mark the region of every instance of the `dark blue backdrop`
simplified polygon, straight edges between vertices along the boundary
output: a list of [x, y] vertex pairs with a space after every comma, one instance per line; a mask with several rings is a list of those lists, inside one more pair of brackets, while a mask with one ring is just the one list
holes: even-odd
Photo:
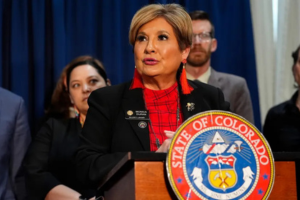
[[92, 55], [103, 61], [113, 85], [132, 79], [134, 64], [132, 49], [128, 41], [128, 33], [131, 20], [135, 12], [141, 7], [150, 3], [178, 3], [185, 7], [188, 12], [199, 9], [207, 11], [210, 15], [216, 29], [216, 37], [218, 41], [218, 48], [212, 57], [212, 66], [219, 71], [231, 73], [244, 77], [247, 81], [251, 94], [254, 109], [255, 125], [261, 129], [255, 59], [253, 35], [249, 0], [172, 0], [160, 0], [156, 1], [148, 0], [39, 0], [21, 0], [17, 1], [3, 0], [0, 4], [0, 25], [2, 29], [0, 37], [0, 85], [23, 97], [29, 111], [29, 118], [32, 126], [43, 114], [45, 105], [49, 102], [52, 91], [63, 67], [74, 58], [81, 55]]

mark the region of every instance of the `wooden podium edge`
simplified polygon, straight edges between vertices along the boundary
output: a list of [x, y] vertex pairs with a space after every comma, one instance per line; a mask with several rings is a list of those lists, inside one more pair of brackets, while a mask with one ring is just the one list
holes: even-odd
[[[166, 161], [166, 154], [164, 153], [142, 152], [127, 152], [129, 153], [124, 153], [124, 156], [107, 175], [103, 180], [99, 188], [107, 189], [111, 188], [114, 182], [119, 179], [126, 174], [133, 168], [134, 168], [134, 163], [137, 161], [144, 161], [148, 162], [155, 161], [160, 161], [164, 163], [164, 177], [166, 180], [167, 186], [169, 191], [173, 192], [172, 187], [167, 176], [167, 172], [165, 163]], [[269, 195], [269, 199], [273, 199], [275, 196], [271, 194], [273, 194], [275, 190], [277, 190], [276, 181], [277, 177], [276, 176], [277, 172], [276, 167], [276, 163], [285, 162], [291, 162], [296, 163], [297, 160], [300, 160], [300, 152], [273, 152], [273, 155], [275, 163], [275, 174], [274, 181], [271, 193]], [[298, 196], [297, 192], [296, 179], [295, 181], [296, 193], [296, 197]], [[296, 168], [294, 168], [295, 170], [295, 175], [296, 173]]]
[[165, 162], [167, 154], [165, 153], [145, 152], [126, 152], [128, 153], [124, 153], [124, 155], [120, 160], [109, 172], [103, 179], [100, 183], [98, 189], [103, 188], [110, 188], [112, 184], [115, 180], [119, 178], [119, 175], [127, 173], [130, 169], [134, 167], [134, 162], [137, 161], [161, 161]]

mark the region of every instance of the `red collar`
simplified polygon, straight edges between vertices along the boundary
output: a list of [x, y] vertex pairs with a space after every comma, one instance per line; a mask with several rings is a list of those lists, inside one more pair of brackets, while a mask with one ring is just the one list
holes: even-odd
[[[130, 90], [134, 89], [139, 88], [145, 89], [145, 86], [143, 84], [142, 78], [140, 74], [138, 73], [136, 69], [134, 71], [134, 75], [133, 80], [130, 87]], [[188, 94], [190, 94], [190, 92], [194, 90], [194, 88], [188, 84], [190, 91]]]
[[136, 69], [134, 71], [134, 75], [132, 83], [130, 87], [130, 90], [134, 89], [139, 88], [145, 89], [145, 87], [144, 87], [141, 75], [138, 73]]

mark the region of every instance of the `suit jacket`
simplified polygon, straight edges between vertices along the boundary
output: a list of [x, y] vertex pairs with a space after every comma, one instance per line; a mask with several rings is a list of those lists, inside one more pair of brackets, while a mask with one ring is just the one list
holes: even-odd
[[65, 120], [57, 120], [53, 118], [50, 118], [39, 131], [35, 137], [27, 153], [24, 163], [26, 171], [26, 183], [30, 200], [43, 200], [51, 189], [58, 185], [63, 184], [86, 196], [91, 197], [95, 195], [95, 191], [90, 191], [85, 187], [76, 179], [75, 166], [73, 156], [80, 142], [79, 135], [81, 131], [81, 126], [78, 119], [73, 118]]
[[235, 113], [243, 117], [249, 121], [253, 124], [254, 124], [254, 120], [252, 104], [250, 95], [249, 90], [247, 86], [247, 84], [244, 78], [235, 75], [224, 73], [218, 72], [213, 69], [211, 69], [211, 75], [208, 81], [208, 84], [212, 85], [221, 89], [224, 94], [225, 100], [229, 102], [230, 104], [230, 108], [231, 112]]
[[0, 87], [0, 148], [1, 146], [0, 155], [0, 199], [10, 200], [21, 199], [26, 199], [25, 185], [24, 174], [21, 166], [24, 156], [29, 144], [31, 139], [29, 126], [28, 124], [27, 115], [23, 99], [20, 97]]
[[[130, 120], [124, 119], [128, 110], [137, 111], [146, 110], [143, 95], [142, 89], [137, 89], [129, 90], [131, 82], [127, 82], [116, 86], [102, 88], [94, 91], [90, 96], [88, 101], [89, 108], [81, 136], [82, 142], [77, 152], [76, 159], [76, 163], [80, 180], [97, 187], [100, 182], [109, 171], [119, 160], [127, 152], [150, 151], [149, 127], [141, 128], [137, 125], [141, 120]], [[224, 97], [221, 90], [198, 81], [189, 83], [195, 88], [189, 95], [180, 94], [180, 102], [184, 120], [200, 112], [210, 110], [229, 110], [229, 104], [224, 101]], [[191, 111], [187, 110], [186, 103], [195, 103], [195, 109]]]

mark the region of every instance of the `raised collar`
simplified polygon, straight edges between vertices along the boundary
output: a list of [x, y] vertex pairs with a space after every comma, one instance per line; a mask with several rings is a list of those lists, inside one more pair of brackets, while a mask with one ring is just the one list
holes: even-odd
[[[135, 68], [134, 75], [130, 88], [128, 89], [130, 90], [139, 88], [144, 89], [145, 89], [145, 86], [143, 85], [143, 81], [141, 76], [137, 71]], [[192, 91], [195, 89], [189, 84], [190, 91]]]

